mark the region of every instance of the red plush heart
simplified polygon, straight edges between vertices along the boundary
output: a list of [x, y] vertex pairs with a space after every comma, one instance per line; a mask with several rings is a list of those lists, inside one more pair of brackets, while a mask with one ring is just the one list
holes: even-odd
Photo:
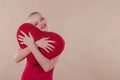
[[[23, 49], [27, 46], [23, 44], [20, 44], [20, 41], [18, 39], [18, 35], [22, 35], [20, 32], [21, 30], [27, 34], [28, 36], [29, 31], [31, 33], [35, 40], [36, 41], [42, 39], [40, 38], [44, 38], [49, 37], [51, 41], [52, 40], [56, 42], [54, 43], [50, 43], [56, 48], [52, 51], [49, 52], [51, 53], [47, 53], [44, 49], [40, 48], [39, 49], [42, 54], [46, 57], [50, 59], [55, 57], [59, 55], [61, 52], [62, 54], [62, 52], [64, 49], [65, 43], [62, 37], [56, 33], [52, 32], [47, 32], [43, 31], [45, 32], [39, 30], [38, 28], [33, 25], [29, 23], [26, 23], [22, 24], [19, 28], [17, 32], [17, 36], [16, 34], [18, 42], [20, 47]], [[27, 57], [27, 61], [33, 64], [38, 64], [34, 57], [32, 53], [30, 53]]]

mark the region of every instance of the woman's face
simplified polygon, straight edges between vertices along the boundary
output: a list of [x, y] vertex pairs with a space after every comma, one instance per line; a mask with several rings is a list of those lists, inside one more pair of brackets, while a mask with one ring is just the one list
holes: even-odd
[[42, 31], [48, 31], [47, 22], [45, 18], [40, 15], [37, 14], [32, 17], [31, 18], [33, 26], [34, 25]]

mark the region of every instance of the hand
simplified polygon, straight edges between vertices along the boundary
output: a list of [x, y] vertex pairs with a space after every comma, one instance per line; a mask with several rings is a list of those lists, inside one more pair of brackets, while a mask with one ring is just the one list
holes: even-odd
[[49, 43], [55, 43], [55, 41], [49, 40], [48, 41], [49, 38], [50, 37], [46, 38], [43, 38], [37, 41], [36, 40], [36, 45], [41, 48], [42, 48], [49, 53], [49, 50], [53, 51], [52, 50], [56, 48], [51, 44]]
[[20, 31], [23, 36], [19, 35], [18, 36], [18, 40], [22, 41], [20, 43], [20, 44], [24, 44], [30, 48], [32, 48], [32, 46], [36, 44], [34, 44], [34, 39], [30, 32], [29, 31], [29, 36], [22, 31]]

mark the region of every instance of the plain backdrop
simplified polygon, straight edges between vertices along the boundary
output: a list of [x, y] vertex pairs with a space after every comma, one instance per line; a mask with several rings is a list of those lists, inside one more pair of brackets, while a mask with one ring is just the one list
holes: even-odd
[[25, 61], [19, 63], [15, 63], [14, 59], [14, 55], [18, 47], [18, 44], [16, 38], [16, 32], [19, 26], [26, 21], [28, 14], [34, 11], [38, 11], [42, 13], [42, 15], [46, 17], [48, 21], [48, 25], [51, 30], [52, 31], [56, 32], [61, 35], [64, 39], [66, 43], [65, 50], [64, 50], [58, 63], [56, 66], [54, 73], [54, 80], [120, 80], [120, 1], [118, 0], [0, 0], [0, 80], [20, 80], [21, 74], [24, 68], [25, 62]]

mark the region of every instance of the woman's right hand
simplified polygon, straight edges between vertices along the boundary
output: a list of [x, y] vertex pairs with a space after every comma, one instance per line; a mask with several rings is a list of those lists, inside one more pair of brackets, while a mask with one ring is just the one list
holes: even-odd
[[49, 52], [54, 50], [52, 49], [56, 49], [55, 48], [52, 44], [49, 43], [55, 43], [55, 41], [51, 40], [50, 41], [48, 36], [47, 38], [43, 38], [37, 41], [36, 40], [36, 45], [39, 47], [44, 49], [45, 51], [49, 53]]

